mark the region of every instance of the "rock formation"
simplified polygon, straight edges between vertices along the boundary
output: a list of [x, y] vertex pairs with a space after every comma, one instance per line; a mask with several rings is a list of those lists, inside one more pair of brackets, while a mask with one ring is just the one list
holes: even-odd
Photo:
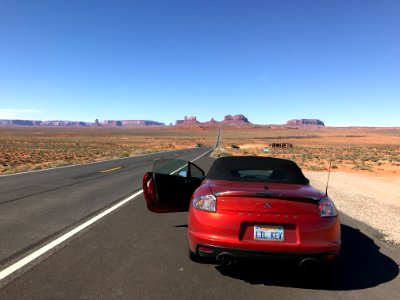
[[295, 119], [287, 121], [287, 125], [310, 125], [325, 126], [324, 122], [320, 121], [322, 120], [314, 119]]
[[229, 115], [225, 116], [223, 121], [221, 122], [222, 124], [233, 125], [243, 125], [250, 124], [250, 123], [247, 118], [243, 115], [239, 114], [240, 115], [235, 115], [233, 116]]
[[185, 115], [184, 120], [178, 120], [176, 121], [176, 125], [193, 125], [200, 124], [200, 122], [198, 122], [196, 117], [194, 116], [186, 116]]
[[108, 126], [127, 127], [138, 127], [157, 126], [165, 126], [165, 124], [160, 122], [145, 120], [106, 120], [100, 123], [100, 124], [104, 126]]
[[192, 116], [188, 117], [189, 116], [185, 116], [184, 120], [178, 120], [176, 121], [176, 125], [204, 125], [208, 126], [223, 125], [241, 126], [245, 125], [249, 125], [251, 124], [248, 120], [244, 115], [238, 114], [240, 115], [233, 115], [235, 116], [229, 115], [225, 116], [223, 120], [219, 122], [217, 121], [213, 118], [209, 121], [202, 123], [198, 121], [196, 117]]

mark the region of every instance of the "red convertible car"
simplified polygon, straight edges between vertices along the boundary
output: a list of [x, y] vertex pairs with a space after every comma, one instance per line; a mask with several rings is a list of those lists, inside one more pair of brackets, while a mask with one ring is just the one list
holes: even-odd
[[156, 162], [153, 171], [146, 173], [143, 179], [143, 189], [148, 209], [157, 213], [189, 211], [188, 226], [189, 255], [194, 260], [204, 257], [213, 258], [228, 266], [241, 258], [285, 258], [298, 260], [300, 266], [309, 265], [331, 264], [337, 260], [341, 248], [340, 223], [337, 210], [329, 197], [311, 186], [299, 167], [293, 161], [275, 158], [245, 156], [247, 157], [223, 157], [215, 160], [207, 175], [193, 163], [180, 160], [160, 160]]

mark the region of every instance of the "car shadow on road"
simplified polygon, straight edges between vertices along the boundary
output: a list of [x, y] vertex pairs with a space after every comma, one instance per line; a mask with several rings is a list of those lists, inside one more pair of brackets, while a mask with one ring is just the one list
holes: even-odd
[[275, 260], [255, 261], [242, 261], [232, 268], [220, 266], [216, 266], [216, 269], [223, 275], [242, 280], [251, 284], [262, 284], [270, 286], [279, 286], [314, 289], [339, 290], [354, 290], [370, 288], [391, 281], [399, 275], [399, 267], [391, 258], [381, 253], [379, 247], [375, 244], [373, 240], [358, 230], [346, 225], [342, 225], [342, 251], [340, 260], [338, 266], [331, 275], [323, 271], [304, 274], [293, 262], [279, 261]]

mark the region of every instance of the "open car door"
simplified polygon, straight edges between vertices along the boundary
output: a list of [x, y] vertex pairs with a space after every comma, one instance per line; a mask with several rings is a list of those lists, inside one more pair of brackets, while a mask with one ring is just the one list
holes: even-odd
[[176, 159], [162, 159], [155, 161], [152, 172], [147, 172], [143, 178], [143, 191], [147, 206], [150, 211], [158, 213], [177, 212], [188, 211], [192, 194], [200, 185], [205, 175], [204, 171], [194, 164], [187, 161]]

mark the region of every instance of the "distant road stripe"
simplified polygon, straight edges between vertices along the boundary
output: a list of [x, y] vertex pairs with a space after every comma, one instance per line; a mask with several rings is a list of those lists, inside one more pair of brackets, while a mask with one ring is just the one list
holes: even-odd
[[103, 170], [99, 172], [101, 173], [109, 172], [121, 169], [123, 167], [117, 167], [115, 168], [109, 169], [107, 170]]
[[[109, 214], [118, 208], [130, 201], [143, 193], [143, 190], [140, 190], [132, 195], [124, 199], [108, 209], [92, 218], [51, 242], [20, 260], [12, 265], [1, 271], [0, 272], [0, 281], [13, 273], [31, 262], [44, 254], [68, 239], [75, 235], [87, 227]], [[198, 157], [192, 160], [192, 162], [204, 156], [213, 150], [213, 149], [207, 151]]]

